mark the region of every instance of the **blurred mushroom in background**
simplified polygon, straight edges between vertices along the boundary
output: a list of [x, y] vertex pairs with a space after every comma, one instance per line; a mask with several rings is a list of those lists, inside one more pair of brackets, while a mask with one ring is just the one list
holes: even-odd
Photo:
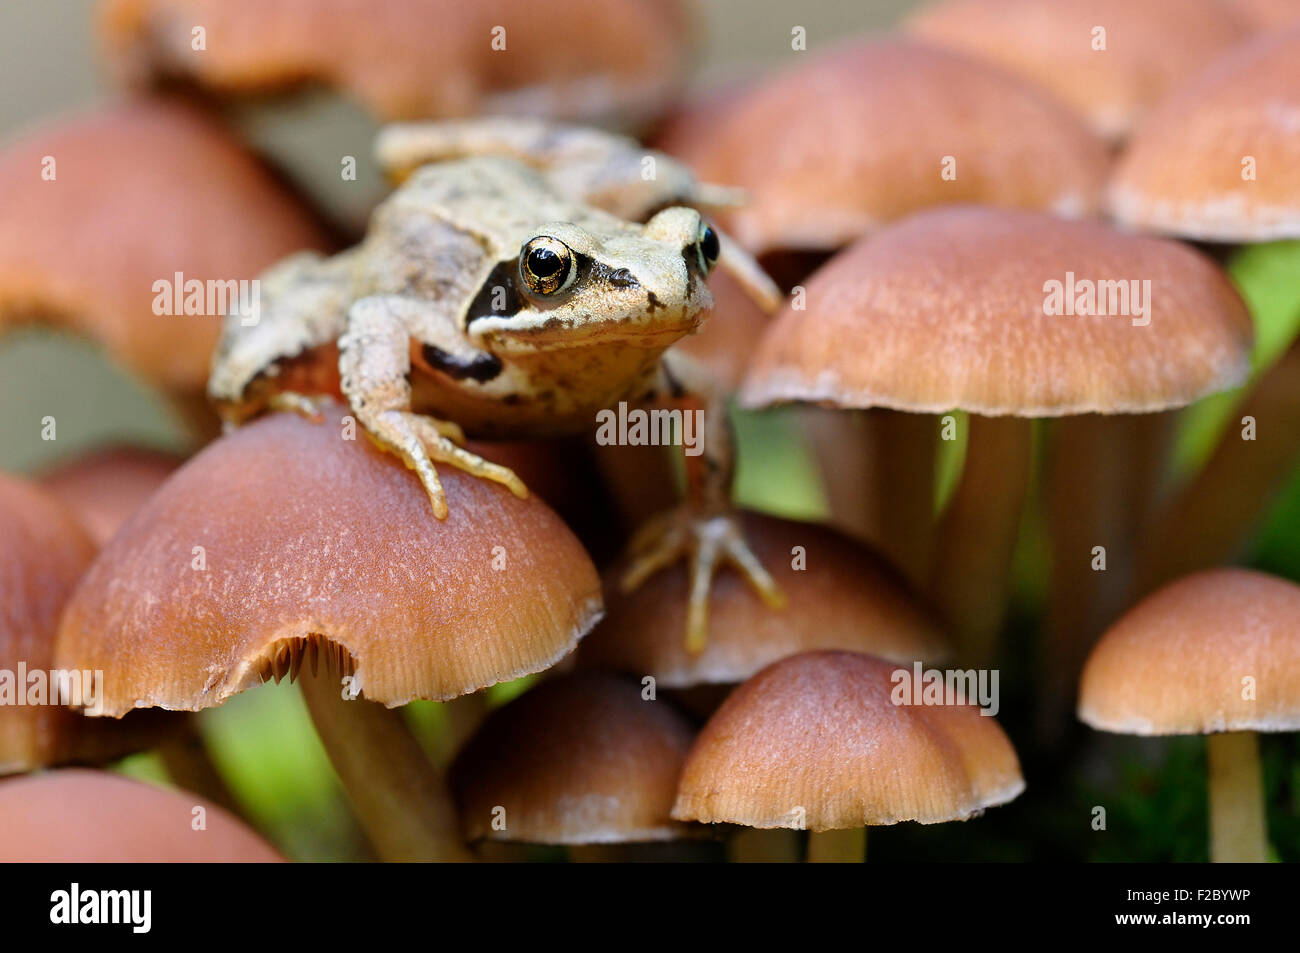
[[1099, 135], [1112, 142], [1122, 141], [1138, 127], [1149, 110], [1176, 86], [1249, 34], [1248, 23], [1221, 0], [942, 0], [924, 5], [906, 21], [905, 30], [919, 38], [981, 58], [1022, 77], [1069, 105]]
[[203, 396], [210, 358], [225, 309], [254, 308], [258, 297], [252, 279], [279, 258], [305, 248], [326, 250], [330, 240], [311, 212], [231, 136], [202, 114], [173, 102], [145, 101], [112, 106], [33, 129], [0, 152], [0, 331], [34, 323], [66, 329], [93, 340], [133, 375], [158, 389], [198, 435], [213, 436], [219, 424]]

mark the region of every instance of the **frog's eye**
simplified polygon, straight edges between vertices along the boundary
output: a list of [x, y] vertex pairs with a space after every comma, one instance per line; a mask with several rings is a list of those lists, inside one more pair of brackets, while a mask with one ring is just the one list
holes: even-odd
[[702, 223], [700, 235], [696, 243], [703, 272], [707, 275], [717, 262], [720, 254], [720, 240], [716, 231], [710, 226]]
[[576, 258], [571, 249], [559, 240], [544, 236], [530, 240], [522, 249], [519, 263], [520, 273], [528, 289], [536, 295], [550, 296], [566, 290], [573, 282], [576, 272]]

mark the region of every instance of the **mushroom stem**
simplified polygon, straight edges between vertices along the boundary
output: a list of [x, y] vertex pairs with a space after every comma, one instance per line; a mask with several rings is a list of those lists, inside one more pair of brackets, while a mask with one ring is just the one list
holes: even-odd
[[808, 840], [806, 860], [810, 863], [860, 863], [865, 860], [866, 840], [866, 827], [810, 832]]
[[728, 861], [736, 863], [791, 863], [801, 860], [801, 853], [798, 832], [791, 828], [773, 828], [769, 829], [743, 828], [734, 834], [728, 844]]
[[960, 660], [973, 665], [987, 665], [992, 659], [1005, 611], [1011, 563], [1030, 480], [1033, 434], [1031, 420], [1023, 418], [970, 416], [968, 448], [960, 482], [938, 528], [929, 589], [955, 635]]
[[338, 679], [323, 670], [319, 675], [303, 672], [299, 684], [320, 739], [353, 804], [362, 827], [381, 858], [386, 861], [465, 861], [471, 858], [461, 840], [456, 815], [444, 780], [426, 757], [399, 712], [364, 699], [344, 700]]
[[865, 419], [872, 477], [869, 486], [870, 518], [876, 541], [885, 554], [916, 584], [924, 581], [933, 542], [936, 448], [935, 417], [928, 414], [916, 414], [877, 408], [867, 412]]
[[1044, 741], [1058, 740], [1066, 727], [1083, 663], [1095, 640], [1123, 608], [1133, 580], [1137, 541], [1150, 518], [1163, 477], [1173, 417], [1172, 413], [1109, 416], [1090, 414], [1063, 418], [1056, 422], [1048, 463], [1047, 484], [1048, 527], [1051, 549], [1051, 575], [1041, 702], [1039, 724]]
[[[1202, 470], [1177, 495], [1146, 534], [1139, 583], [1141, 595], [1183, 575], [1231, 559], [1244, 544], [1300, 458], [1300, 349], [1297, 341], [1276, 365], [1266, 371], [1234, 414], [1234, 420]], [[1243, 439], [1243, 419], [1249, 416], [1255, 421], [1254, 440]]]
[[1257, 732], [1247, 731], [1210, 734], [1207, 738], [1207, 752], [1210, 818], [1210, 857], [1213, 862], [1267, 862], [1268, 856], [1265, 809]]
[[830, 523], [858, 539], [870, 539], [879, 536], [874, 522], [874, 475], [870, 465], [872, 451], [867, 436], [867, 412], [797, 404], [799, 431], [817, 466]]
[[198, 729], [194, 715], [188, 713], [183, 715], [185, 726], [176, 736], [168, 739], [159, 746], [158, 752], [167, 773], [177, 787], [195, 794], [241, 818], [243, 813], [220, 772], [212, 761], [207, 747]]

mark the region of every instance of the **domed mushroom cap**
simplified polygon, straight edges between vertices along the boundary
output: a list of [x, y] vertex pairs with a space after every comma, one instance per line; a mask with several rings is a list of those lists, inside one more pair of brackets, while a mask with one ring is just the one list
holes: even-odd
[[41, 484], [73, 511], [99, 547], [104, 545], [116, 531], [162, 484], [181, 462], [171, 455], [134, 447], [110, 447], [62, 463], [44, 473], [40, 479]]
[[[274, 93], [305, 84], [325, 84], [361, 102], [381, 119], [426, 118], [494, 112], [514, 112], [577, 119], [644, 118], [655, 113], [679, 84], [689, 24], [680, 0], [552, 0], [544, 4], [523, 0], [478, 4], [439, 0], [111, 0], [101, 5], [101, 37], [114, 71], [130, 82], [182, 78], [223, 96]], [[193, 51], [191, 29], [198, 23], [206, 29], [206, 49]]]
[[[961, 207], [923, 212], [840, 253], [808, 280], [803, 310], [791, 303], [775, 317], [752, 362], [741, 397], [749, 407], [794, 400], [850, 407], [881, 406], [905, 411], [940, 412], [955, 408], [985, 415], [1050, 416], [1085, 413], [1137, 413], [1176, 407], [1243, 382], [1248, 372], [1253, 330], [1246, 308], [1224, 274], [1205, 256], [1176, 242], [1122, 233], [1097, 223], [1071, 222], [1024, 211]], [[1096, 291], [1094, 305], [1081, 296], [1088, 284]]]
[[1251, 28], [1258, 30], [1268, 30], [1281, 28], [1300, 21], [1300, 4], [1295, 0], [1226, 0]]
[[[108, 761], [159, 740], [168, 727], [155, 718], [140, 715], [122, 723], [90, 719], [73, 712], [54, 700], [50, 680], [58, 615], [94, 555], [94, 545], [71, 513], [46, 491], [24, 481], [0, 473], [0, 637], [0, 774], [25, 771], [54, 764]], [[80, 672], [69, 686], [90, 694], [95, 691], [93, 670], [87, 685]]]
[[578, 652], [580, 665], [617, 669], [638, 676], [653, 675], [662, 688], [682, 688], [701, 684], [741, 682], [777, 659], [817, 649], [841, 649], [865, 652], [902, 662], [943, 660], [950, 652], [933, 617], [894, 568], [873, 550], [830, 529], [748, 513], [743, 519], [746, 540], [788, 598], [788, 610], [771, 611], [738, 574], [724, 569], [715, 579], [709, 602], [709, 638], [702, 653], [688, 653], [683, 637], [688, 599], [686, 568], [679, 564], [655, 574], [629, 595], [617, 591], [622, 565], [615, 565], [607, 575], [607, 616]]
[[926, 7], [908, 21], [907, 30], [923, 39], [981, 58], [1029, 80], [1071, 106], [1101, 137], [1123, 139], [1137, 124], [1148, 109], [1176, 85], [1249, 34], [1245, 22], [1220, 0], [1049, 0], [946, 0]]
[[1166, 99], [1142, 126], [1117, 165], [1109, 187], [1108, 203], [1113, 216], [1128, 225], [1211, 241], [1256, 242], [1300, 236], [1300, 135], [1295, 131], [1300, 108], [1300, 31], [1298, 26], [1276, 34], [1266, 34], [1230, 52]]
[[[800, 54], [802, 64], [761, 86], [726, 112], [713, 136], [689, 157], [703, 180], [744, 188], [750, 201], [724, 218], [734, 236], [756, 254], [781, 249], [833, 250], [921, 207], [962, 201], [1047, 210], [1070, 216], [1090, 215], [1098, 207], [1109, 160], [1104, 146], [1067, 110], [1021, 81], [962, 55], [905, 40], [891, 39], [847, 45], [823, 54]], [[955, 163], [946, 177], [948, 156]]]
[[140, 102], [104, 110], [34, 130], [0, 152], [0, 329], [26, 321], [47, 321], [89, 336], [135, 372], [167, 389], [202, 392], [222, 318], [208, 311], [207, 287], [194, 301], [205, 313], [184, 313], [185, 299], [161, 302], [177, 313], [155, 313], [160, 281], [173, 288], [177, 272], [185, 280], [232, 282], [251, 279], [279, 258], [303, 248], [326, 248], [327, 240], [311, 214], [228, 134], [198, 113], [176, 105]]
[[913, 819], [925, 824], [964, 819], [1018, 796], [1024, 786], [1015, 752], [996, 722], [970, 706], [897, 705], [893, 702], [895, 664], [856, 653], [815, 651], [776, 662], [736, 689], [705, 726], [686, 759], [673, 817], [710, 823], [730, 822], [760, 828], [787, 827], [802, 808], [808, 829], [815, 831], [890, 824]]
[[[581, 844], [658, 841], [682, 837], [688, 830], [669, 818], [682, 762], [694, 734], [687, 720], [663, 700], [643, 700], [637, 684], [596, 672], [551, 678], [491, 714], [454, 762], [450, 779], [468, 840], [487, 839], [548, 844]], [[504, 830], [493, 827], [496, 809], [505, 808]]]
[[303, 647], [329, 646], [348, 655], [356, 686], [368, 698], [395, 707], [416, 698], [447, 699], [549, 667], [571, 650], [600, 615], [599, 579], [585, 551], [549, 508], [535, 498], [520, 501], [503, 488], [446, 466], [439, 468], [451, 515], [439, 522], [414, 474], [343, 422], [342, 409], [332, 406], [319, 424], [286, 413], [261, 419], [212, 444], [180, 469], [118, 533], [88, 571], [62, 618], [56, 658], [68, 666], [104, 669], [107, 683], [106, 711], [114, 715], [142, 706], [195, 710], [220, 704], [231, 695], [301, 662]]
[[[105, 772], [71, 769], [0, 782], [0, 828], [7, 833], [0, 841], [0, 863], [237, 862], [277, 862], [284, 859], [248, 827], [219, 808], [187, 792], [170, 791]], [[204, 828], [195, 830], [195, 807], [204, 809]]]
[[1079, 718], [1095, 728], [1118, 733], [1142, 735], [1193, 734], [1226, 731], [1300, 731], [1300, 585], [1262, 573], [1238, 569], [1215, 569], [1191, 575], [1166, 586], [1146, 598], [1111, 627], [1094, 648], [1084, 670], [1080, 686]]

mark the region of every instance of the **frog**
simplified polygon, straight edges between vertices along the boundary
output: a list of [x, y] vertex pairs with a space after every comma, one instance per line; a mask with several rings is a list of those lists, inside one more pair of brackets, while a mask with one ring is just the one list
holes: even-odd
[[713, 305], [706, 278], [722, 262], [765, 307], [781, 297], [753, 259], [723, 237], [697, 206], [734, 199], [724, 190], [709, 190], [671, 157], [651, 154], [655, 177], [644, 178], [646, 150], [633, 140], [605, 132], [538, 122], [487, 119], [407, 125], [381, 133], [377, 153], [397, 187], [374, 211], [363, 239], [333, 256], [303, 251], [273, 266], [261, 278], [260, 313], [226, 315], [209, 376], [208, 396], [229, 428], [267, 411], [290, 410], [318, 420], [321, 401], [341, 397], [364, 434], [415, 472], [439, 521], [450, 513], [436, 467], [452, 466], [526, 497], [528, 489], [514, 472], [465, 449], [466, 439], [542, 438], [590, 431], [599, 412], [624, 401], [695, 400], [705, 405], [703, 455], [688, 468], [690, 491], [684, 504], [652, 519], [633, 536], [621, 586], [629, 592], [656, 572], [684, 558], [689, 562], [688, 650], [697, 654], [707, 643], [708, 594], [717, 571], [730, 564], [773, 609], [784, 605], [784, 595], [747, 544], [729, 499], [734, 457], [724, 398], [705, 370], [671, 346], [699, 329]]

